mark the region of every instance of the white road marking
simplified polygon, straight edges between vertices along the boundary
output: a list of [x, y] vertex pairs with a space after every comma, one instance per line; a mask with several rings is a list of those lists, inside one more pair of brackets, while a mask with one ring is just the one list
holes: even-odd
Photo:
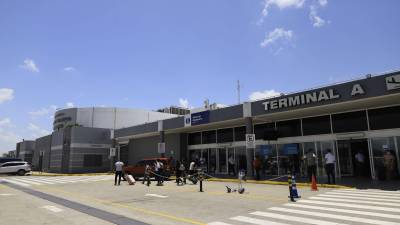
[[265, 212], [257, 211], [249, 214], [277, 219], [286, 220], [295, 222], [299, 222], [312, 224], [317, 225], [345, 225], [341, 223], [339, 223], [326, 221], [314, 219], [312, 219], [301, 217], [292, 216]]
[[358, 204], [350, 204], [346, 203], [330, 202], [322, 201], [304, 200], [300, 200], [297, 202], [304, 203], [317, 204], [321, 205], [338, 206], [354, 208], [363, 209], [375, 210], [393, 212], [399, 212], [400, 214], [400, 209], [396, 208], [381, 207], [377, 206], [373, 206]]
[[41, 208], [47, 209], [47, 210], [58, 213], [59, 212], [63, 211], [63, 210], [55, 206], [49, 205], [45, 205], [47, 206], [42, 206]]
[[7, 182], [18, 185], [26, 187], [32, 186], [31, 185], [24, 183], [23, 183], [9, 179], [4, 179], [5, 182]]
[[326, 192], [325, 194], [335, 195], [342, 196], [355, 196], [366, 197], [383, 198], [399, 199], [400, 201], [400, 196], [387, 196], [379, 194], [377, 195], [373, 195], [366, 193], [357, 193], [339, 192]]
[[350, 199], [367, 200], [377, 201], [388, 202], [400, 203], [400, 200], [389, 199], [385, 199], [381, 197], [377, 197], [371, 198], [373, 197], [354, 196], [342, 196], [338, 195], [324, 194], [319, 194], [318, 196], [324, 197], [337, 198]]
[[281, 223], [265, 220], [258, 219], [242, 216], [239, 216], [230, 218], [232, 220], [243, 222], [254, 224], [261, 225], [289, 225], [287, 224]]
[[386, 203], [374, 201], [365, 201], [359, 200], [341, 199], [336, 198], [318, 197], [310, 197], [310, 199], [313, 199], [327, 201], [332, 201], [343, 202], [354, 203], [367, 204], [378, 205], [389, 206], [400, 207], [400, 204], [392, 203]]
[[334, 192], [351, 193], [361, 193], [365, 194], [366, 193], [371, 194], [375, 194], [395, 196], [400, 196], [400, 192], [394, 191], [384, 191], [366, 190], [358, 190], [345, 189], [341, 190], [334, 190]]
[[10, 179], [20, 182], [22, 182], [35, 185], [43, 185], [40, 183], [36, 182], [27, 180], [23, 178], [10, 178]]
[[4, 193], [0, 193], [0, 196], [12, 196], [16, 194]]
[[397, 223], [386, 221], [369, 219], [357, 217], [339, 215], [324, 213], [308, 211], [298, 210], [294, 209], [290, 209], [278, 207], [272, 207], [268, 210], [279, 211], [279, 212], [292, 213], [299, 214], [309, 216], [314, 216], [318, 217], [336, 219], [341, 220], [345, 220], [355, 222], [359, 222], [372, 224], [381, 225], [399, 225], [399, 223]]
[[230, 225], [232, 224], [221, 222], [212, 222], [210, 223], [206, 224], [208, 225]]
[[339, 208], [334, 208], [324, 207], [309, 205], [294, 203], [296, 204], [290, 203], [286, 203], [288, 204], [284, 204], [284, 206], [294, 207], [312, 209], [326, 211], [337, 212], [341, 212], [345, 213], [362, 215], [369, 216], [380, 217], [385, 218], [400, 219], [400, 215], [396, 215], [390, 214], [380, 213], [365, 211], [352, 210]]
[[145, 194], [145, 196], [155, 197], [162, 198], [166, 198], [169, 196], [165, 196], [156, 194]]

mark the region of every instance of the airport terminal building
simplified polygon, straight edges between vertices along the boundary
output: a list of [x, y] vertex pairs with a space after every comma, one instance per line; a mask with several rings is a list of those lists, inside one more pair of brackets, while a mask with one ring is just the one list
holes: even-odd
[[[325, 176], [324, 155], [329, 148], [336, 156], [335, 172], [337, 177], [355, 176], [355, 175], [379, 179], [384, 178], [387, 173], [384, 154], [390, 154], [395, 160], [393, 175], [399, 174], [400, 170], [398, 166], [400, 150], [400, 72], [392, 72], [374, 76], [368, 75], [364, 78], [289, 94], [284, 94], [272, 98], [250, 102], [223, 108], [193, 113], [183, 116], [165, 119], [115, 130], [115, 138], [120, 159], [129, 164], [134, 164], [143, 158], [159, 156], [161, 152], [167, 157], [172, 156], [176, 159], [196, 160], [204, 159], [209, 174], [228, 174], [228, 158], [234, 157], [236, 169], [252, 170], [252, 161], [256, 157], [262, 160], [262, 172], [265, 177], [283, 175], [287, 174], [290, 164], [299, 175], [306, 175], [306, 170], [302, 158], [307, 151], [311, 150], [317, 155], [317, 176]], [[246, 146], [246, 134], [255, 134], [255, 146]], [[365, 158], [362, 170], [356, 166], [356, 156], [359, 152]]]

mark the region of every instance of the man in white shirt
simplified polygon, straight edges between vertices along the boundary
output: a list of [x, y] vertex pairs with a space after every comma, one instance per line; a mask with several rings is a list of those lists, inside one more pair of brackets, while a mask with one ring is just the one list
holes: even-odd
[[115, 164], [115, 184], [113, 185], [117, 185], [117, 177], [118, 179], [118, 185], [120, 185], [122, 174], [122, 168], [124, 165], [124, 163], [120, 161], [117, 161]]
[[332, 184], [331, 183], [331, 177], [333, 182], [332, 183], [335, 184], [335, 162], [336, 160], [334, 155], [332, 154], [330, 149], [327, 149], [327, 153], [325, 155], [325, 166], [326, 172], [328, 179], [328, 184]]

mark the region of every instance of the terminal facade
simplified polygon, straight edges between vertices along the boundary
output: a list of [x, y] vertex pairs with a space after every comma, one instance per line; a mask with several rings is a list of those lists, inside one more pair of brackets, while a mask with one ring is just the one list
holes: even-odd
[[[165, 143], [165, 150], [162, 155], [188, 161], [201, 159], [205, 161], [208, 173], [218, 175], [228, 174], [228, 158], [234, 157], [236, 170], [243, 169], [253, 174], [252, 162], [256, 157], [262, 160], [262, 173], [265, 177], [285, 175], [292, 166], [297, 174], [306, 175], [306, 169], [302, 159], [307, 151], [313, 151], [317, 157], [317, 176], [325, 176], [324, 163], [324, 156], [329, 148], [336, 157], [335, 173], [337, 177], [358, 176], [384, 180], [388, 173], [385, 153], [395, 159], [391, 177], [396, 177], [400, 172], [398, 165], [400, 149], [400, 72], [392, 72], [374, 76], [368, 75], [364, 78], [296, 93], [282, 95], [275, 97], [213, 110], [208, 110], [187, 115], [119, 129], [114, 132], [120, 159], [128, 164], [134, 164], [143, 158], [160, 156], [159, 143]], [[246, 148], [245, 134], [255, 134], [255, 148]], [[357, 164], [356, 154], [363, 154], [364, 162], [362, 166]]]

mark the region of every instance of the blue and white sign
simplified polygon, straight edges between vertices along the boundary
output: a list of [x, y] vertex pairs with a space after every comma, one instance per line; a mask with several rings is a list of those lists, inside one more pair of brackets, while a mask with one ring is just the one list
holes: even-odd
[[[191, 114], [191, 125], [199, 125], [209, 123], [209, 116], [210, 112], [208, 111], [202, 111], [204, 112], [200, 112]], [[186, 125], [186, 120], [185, 123]]]
[[191, 126], [191, 114], [188, 114], [184, 116], [184, 126], [187, 127]]
[[283, 155], [293, 155], [298, 154], [298, 144], [285, 144], [283, 147]]

